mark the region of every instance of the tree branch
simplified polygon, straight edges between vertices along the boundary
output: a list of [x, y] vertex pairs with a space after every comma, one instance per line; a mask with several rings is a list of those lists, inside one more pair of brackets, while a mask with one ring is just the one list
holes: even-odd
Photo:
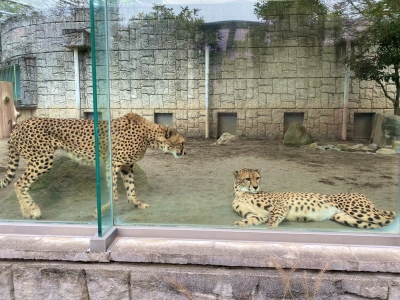
[[355, 11], [356, 11], [361, 15], [363, 15], [363, 13], [359, 8], [357, 5], [356, 6], [352, 0], [348, 0], [348, 2], [352, 7]]
[[393, 105], [395, 103], [395, 99], [388, 94], [386, 88], [381, 81], [377, 80], [375, 80], [381, 87], [384, 93], [385, 97], [392, 101]]

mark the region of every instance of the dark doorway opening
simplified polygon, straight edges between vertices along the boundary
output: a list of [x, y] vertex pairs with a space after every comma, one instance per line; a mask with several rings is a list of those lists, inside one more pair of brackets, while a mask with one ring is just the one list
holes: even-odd
[[229, 133], [233, 135], [237, 135], [237, 113], [218, 113], [218, 130], [217, 135], [218, 139], [223, 133]]

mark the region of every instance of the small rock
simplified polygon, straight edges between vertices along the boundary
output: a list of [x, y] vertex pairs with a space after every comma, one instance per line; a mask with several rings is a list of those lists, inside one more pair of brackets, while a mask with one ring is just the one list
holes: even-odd
[[397, 153], [400, 153], [400, 141], [394, 141], [392, 145], [392, 149]]
[[327, 144], [327, 145], [320, 146], [322, 147], [326, 150], [330, 150], [330, 149], [334, 148], [334, 145]]
[[310, 144], [309, 147], [314, 148], [318, 147], [318, 144], [315, 142], [314, 142]]
[[353, 150], [357, 150], [365, 145], [361, 144], [357, 144], [355, 145], [350, 146], [350, 149]]
[[372, 150], [377, 150], [378, 146], [376, 145], [378, 144], [372, 143], [368, 145], [368, 148]]
[[217, 140], [215, 144], [222, 145], [226, 144], [237, 139], [237, 136], [233, 135], [229, 133], [223, 133], [218, 140]]
[[375, 152], [375, 153], [380, 154], [384, 154], [389, 155], [396, 154], [396, 151], [392, 149], [384, 148], [380, 148], [380, 149]]
[[338, 150], [339, 149], [343, 151], [346, 151], [350, 149], [350, 145], [346, 144], [338, 144], [335, 146]]
[[360, 147], [356, 149], [357, 151], [366, 152], [371, 152], [375, 150], [370, 149], [369, 146], [363, 146], [361, 147]]

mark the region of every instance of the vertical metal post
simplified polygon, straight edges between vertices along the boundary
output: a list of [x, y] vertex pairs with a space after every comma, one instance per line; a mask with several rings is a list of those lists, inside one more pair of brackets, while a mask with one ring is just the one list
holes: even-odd
[[206, 115], [205, 132], [205, 137], [208, 138], [209, 138], [209, 55], [210, 49], [209, 45], [206, 45], [205, 48], [205, 111]]
[[[350, 76], [350, 67], [348, 63], [346, 63], [345, 73], [344, 82], [344, 96], [342, 122], [342, 140], [346, 140], [347, 138], [348, 107], [349, 90]], [[346, 45], [346, 59], [350, 58], [351, 42], [347, 40]]]
[[13, 83], [14, 96], [13, 94], [14, 100], [19, 100], [21, 99], [18, 99], [17, 90], [17, 79], [16, 68], [16, 64], [14, 64], [13, 67], [13, 74], [14, 78]]
[[74, 48], [73, 49], [74, 60], [75, 80], [75, 90], [76, 100], [77, 118], [79, 119], [81, 116], [81, 107], [80, 88], [80, 81], [79, 62], [79, 55], [78, 48], [76, 47]]

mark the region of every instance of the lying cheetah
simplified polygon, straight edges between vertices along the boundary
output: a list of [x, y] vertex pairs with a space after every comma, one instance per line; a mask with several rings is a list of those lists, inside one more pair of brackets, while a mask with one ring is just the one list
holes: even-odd
[[235, 211], [245, 219], [233, 223], [241, 226], [258, 225], [266, 222], [268, 227], [276, 227], [284, 220], [302, 222], [322, 221], [330, 219], [342, 224], [359, 228], [379, 228], [392, 223], [396, 216], [396, 212], [381, 210], [377, 209], [371, 201], [364, 195], [357, 193], [324, 194], [312, 193], [277, 192], [273, 193], [263, 192], [259, 191], [260, 177], [260, 170], [248, 169], [243, 169], [234, 173], [235, 178], [234, 187], [235, 196], [232, 206]]
[[[37, 219], [41, 217], [41, 210], [32, 199], [28, 192], [32, 184], [52, 167], [55, 149], [62, 149], [66, 151], [75, 159], [82, 163], [93, 164], [95, 157], [94, 124], [93, 120], [71, 119], [32, 118], [25, 121], [15, 127], [9, 140], [9, 161], [7, 170], [4, 178], [0, 180], [0, 188], [5, 188], [13, 179], [17, 170], [20, 156], [26, 159], [27, 165], [25, 172], [14, 185], [19, 202], [22, 215], [25, 218]], [[132, 202], [137, 207], [143, 209], [150, 206], [139, 201], [136, 196], [133, 174], [133, 167], [135, 163], [144, 157], [147, 148], [159, 149], [172, 154], [177, 158], [186, 154], [185, 138], [174, 129], [153, 123], [134, 113], [130, 113], [126, 115], [111, 121], [112, 145], [112, 185], [114, 201], [118, 200], [117, 185], [117, 173], [120, 172], [127, 192], [128, 201]], [[100, 156], [104, 161], [108, 155], [108, 127], [106, 122], [99, 122], [98, 128], [100, 139], [99, 146]]]

